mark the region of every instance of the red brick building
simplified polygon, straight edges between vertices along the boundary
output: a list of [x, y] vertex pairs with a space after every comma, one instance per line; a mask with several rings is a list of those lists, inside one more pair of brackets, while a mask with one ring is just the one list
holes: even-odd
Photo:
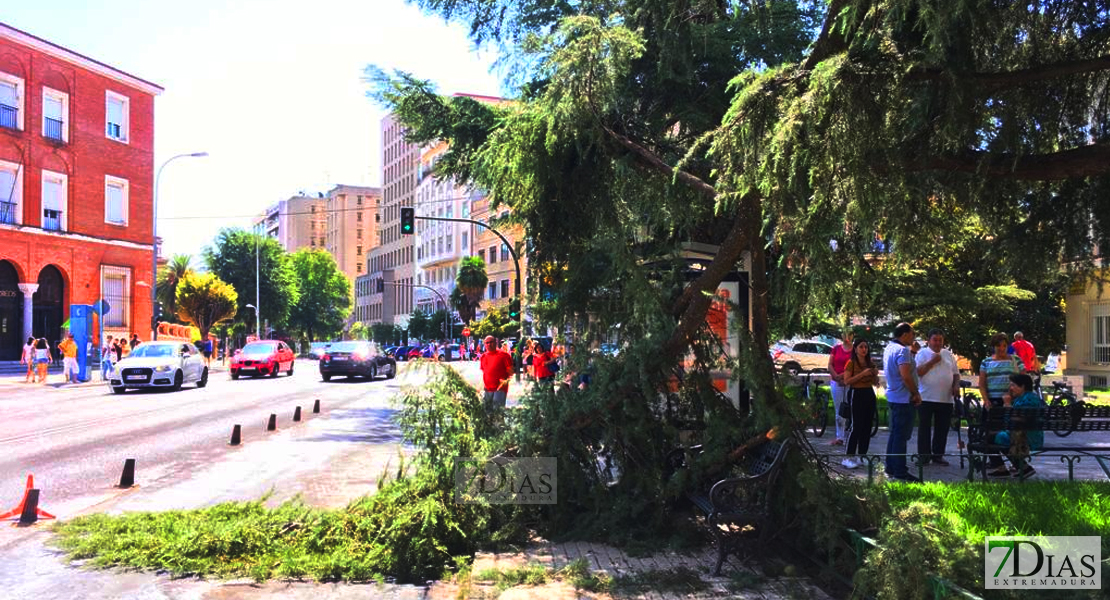
[[17, 359], [24, 340], [31, 335], [58, 341], [71, 304], [92, 304], [104, 298], [111, 307], [103, 322], [106, 334], [138, 333], [143, 340], [150, 338], [151, 290], [154, 98], [163, 88], [60, 46], [0, 23], [0, 360]]

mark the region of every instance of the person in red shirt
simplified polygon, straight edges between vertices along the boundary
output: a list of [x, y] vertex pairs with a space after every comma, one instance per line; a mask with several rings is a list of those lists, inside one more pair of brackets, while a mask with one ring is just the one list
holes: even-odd
[[483, 404], [488, 414], [504, 410], [507, 399], [508, 384], [513, 372], [513, 361], [509, 354], [500, 350], [498, 340], [493, 336], [488, 336], [483, 340], [487, 351], [480, 357], [480, 368], [482, 372], [484, 389]]
[[555, 373], [553, 367], [557, 362], [557, 358], [544, 346], [542, 342], [536, 342], [532, 356], [534, 374], [537, 380], [548, 385], [553, 385]]
[[1012, 345], [1014, 349], [1014, 353], [1020, 358], [1027, 373], [1038, 373], [1036, 362], [1036, 354], [1034, 346], [1028, 341], [1024, 339], [1023, 333], [1019, 331], [1014, 333], [1014, 341]]

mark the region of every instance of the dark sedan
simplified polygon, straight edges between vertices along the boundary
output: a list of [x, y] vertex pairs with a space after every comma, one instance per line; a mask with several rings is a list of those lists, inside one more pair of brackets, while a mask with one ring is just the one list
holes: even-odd
[[346, 341], [332, 343], [325, 354], [320, 358], [319, 369], [323, 381], [329, 381], [334, 376], [344, 375], [350, 377], [360, 376], [373, 379], [382, 374], [388, 379], [392, 379], [396, 374], [396, 361], [392, 358], [380, 353], [375, 345], [370, 342], [362, 341]]

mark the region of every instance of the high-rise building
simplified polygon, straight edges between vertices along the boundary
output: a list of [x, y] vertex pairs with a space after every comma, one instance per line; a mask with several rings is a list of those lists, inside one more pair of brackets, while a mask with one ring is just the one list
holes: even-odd
[[326, 246], [326, 200], [321, 194], [317, 197], [298, 195], [271, 205], [266, 211], [264, 216], [255, 221], [255, 226], [261, 230], [263, 234], [276, 240], [289, 253], [304, 248], [325, 250]]
[[[400, 234], [400, 208], [414, 206], [419, 149], [416, 145], [406, 142], [403, 137], [403, 127], [389, 114], [381, 122], [383, 179], [379, 244], [371, 251], [369, 272], [373, 283], [368, 303], [371, 323], [385, 322], [405, 327], [414, 306], [412, 285], [414, 281], [415, 236]], [[384, 293], [377, 293], [377, 281], [383, 281]]]
[[[488, 281], [487, 288], [477, 314], [480, 319], [491, 308], [506, 306], [512, 297], [518, 297], [516, 286], [516, 266], [508, 245], [489, 229], [474, 225], [471, 236], [473, 253], [485, 261]], [[493, 211], [489, 196], [476, 195], [471, 203], [472, 219], [488, 224], [493, 223], [496, 229], [506, 237], [519, 258], [521, 279], [519, 295], [523, 296], [527, 286], [528, 259], [525, 249], [525, 235], [522, 226], [497, 225], [496, 221], [508, 216], [510, 212], [509, 208], [503, 206]]]
[[372, 249], [377, 245], [378, 237], [377, 233], [381, 219], [382, 190], [378, 188], [346, 185], [337, 185], [326, 194], [326, 248], [334, 257], [340, 270], [353, 282], [356, 278], [367, 273], [369, 260]]
[[0, 23], [0, 325], [0, 361], [18, 358], [24, 340], [30, 336], [46, 338], [52, 346], [60, 340], [72, 305], [105, 302], [109, 310], [103, 316], [104, 333], [151, 339], [151, 313], [152, 260], [155, 249], [152, 214], [154, 174], [154, 98], [163, 91], [161, 87], [69, 49]]
[[[471, 225], [464, 223], [418, 220], [415, 236], [416, 246], [416, 283], [435, 288], [435, 292], [419, 287], [413, 290], [416, 308], [428, 313], [451, 308], [444, 304], [444, 299], [449, 299], [454, 287], [458, 266], [461, 258], [470, 255]], [[449, 218], [470, 218], [471, 193], [467, 187], [458, 185], [454, 178], [439, 179], [433, 176], [435, 165], [447, 148], [447, 143], [440, 142], [426, 146], [422, 152], [418, 169], [415, 212], [419, 216]]]

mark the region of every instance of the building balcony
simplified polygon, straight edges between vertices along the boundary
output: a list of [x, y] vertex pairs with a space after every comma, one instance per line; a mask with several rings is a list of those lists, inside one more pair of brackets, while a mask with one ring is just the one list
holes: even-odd
[[0, 202], [0, 224], [7, 224], [11, 225], [18, 224], [19, 221], [17, 212], [18, 204], [11, 202]]
[[63, 122], [49, 117], [44, 117], [44, 137], [45, 137], [56, 142], [63, 142]]
[[11, 129], [18, 129], [18, 108], [6, 105], [7, 104], [0, 104], [0, 127]]
[[62, 231], [62, 211], [49, 209], [43, 209], [43, 216], [42, 229], [49, 231]]

